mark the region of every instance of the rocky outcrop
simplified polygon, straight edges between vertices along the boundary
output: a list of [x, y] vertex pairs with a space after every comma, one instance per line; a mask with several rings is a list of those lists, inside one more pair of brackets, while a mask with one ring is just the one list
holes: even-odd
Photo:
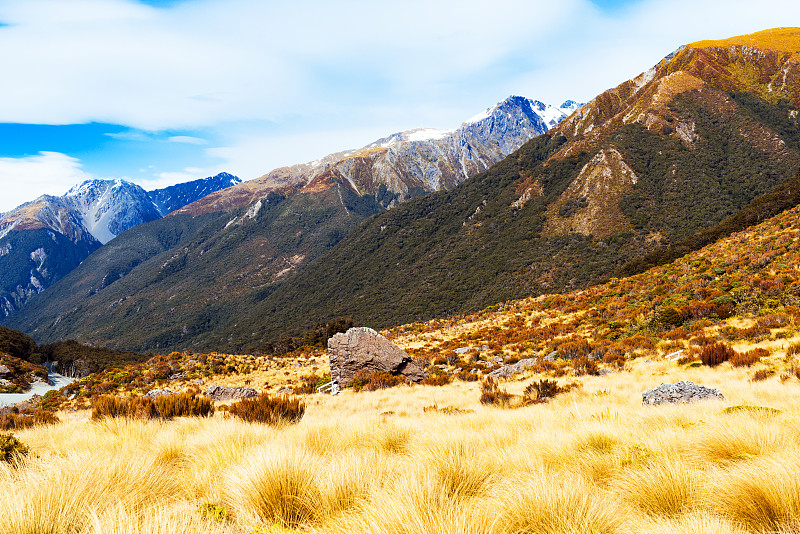
[[152, 400], [154, 400], [163, 396], [169, 396], [176, 395], [177, 393], [167, 389], [162, 390], [160, 389], [153, 389], [143, 396]]
[[254, 388], [231, 387], [216, 385], [211, 385], [207, 390], [207, 394], [211, 399], [213, 401], [220, 401], [235, 400], [259, 396], [257, 392]]
[[704, 386], [695, 384], [692, 382], [681, 381], [673, 384], [663, 384], [650, 390], [643, 392], [643, 405], [675, 404], [676, 403], [688, 403], [703, 400], [725, 400], [723, 394], [717, 388], [708, 388]]
[[487, 375], [493, 378], [506, 378], [518, 374], [531, 367], [535, 366], [538, 362], [538, 358], [529, 358], [527, 359], [523, 359], [514, 364], [507, 365], [493, 371]]
[[402, 375], [413, 382], [419, 382], [427, 375], [422, 367], [418, 364], [404, 351], [371, 328], [361, 327], [350, 328], [346, 333], [339, 333], [328, 339], [328, 352], [332, 378], [337, 381], [340, 386], [346, 386], [359, 371], [372, 372], [383, 372], [395, 375]]

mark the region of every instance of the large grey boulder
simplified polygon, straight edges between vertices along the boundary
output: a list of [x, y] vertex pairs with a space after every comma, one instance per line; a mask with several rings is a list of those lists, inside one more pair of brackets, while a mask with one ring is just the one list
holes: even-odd
[[257, 397], [258, 395], [257, 391], [253, 388], [231, 387], [216, 385], [210, 385], [207, 390], [207, 394], [211, 399], [213, 401], [219, 401], [234, 400], [246, 398]]
[[723, 394], [717, 388], [708, 388], [704, 386], [695, 384], [692, 382], [681, 381], [673, 384], [663, 384], [650, 390], [643, 392], [643, 405], [673, 404], [678, 403], [688, 403], [703, 400], [713, 399], [718, 400], [725, 400]]
[[372, 329], [364, 327], [354, 327], [343, 333], [337, 333], [328, 340], [328, 353], [332, 379], [336, 380], [341, 387], [346, 386], [360, 370], [369, 373], [380, 371], [395, 375], [402, 375], [414, 382], [418, 382], [425, 378], [426, 374], [423, 368], [418, 364], [403, 350]]

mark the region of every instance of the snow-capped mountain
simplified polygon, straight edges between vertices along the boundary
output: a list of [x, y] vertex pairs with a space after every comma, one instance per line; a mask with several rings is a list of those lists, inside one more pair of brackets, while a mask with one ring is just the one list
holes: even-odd
[[456, 129], [417, 128], [395, 133], [375, 141], [361, 148], [331, 154], [311, 162], [276, 169], [261, 177], [213, 194], [185, 207], [181, 211], [194, 214], [229, 210], [246, 206], [276, 190], [299, 189], [309, 192], [322, 190], [334, 183], [344, 183], [359, 195], [381, 195], [381, 203], [388, 207], [420, 193], [448, 189], [497, 163], [530, 139], [547, 131], [581, 106], [570, 99], [558, 107], [520, 96], [512, 96], [465, 121]]
[[41, 292], [80, 264], [89, 254], [121, 233], [140, 224], [156, 220], [185, 205], [226, 187], [240, 183], [238, 178], [225, 172], [215, 176], [148, 192], [141, 187], [125, 180], [89, 180], [75, 186], [61, 197], [45, 195], [0, 215], [0, 316], [7, 316], [25, 304], [29, 298]]
[[215, 192], [239, 184], [242, 180], [231, 174], [224, 172], [211, 177], [186, 182], [149, 192], [149, 196], [162, 216]]
[[97, 240], [104, 244], [126, 230], [143, 223], [159, 219], [162, 215], [146, 191], [138, 185], [122, 180], [102, 180], [96, 179], [86, 181], [70, 189], [63, 197], [80, 216], [85, 227]]

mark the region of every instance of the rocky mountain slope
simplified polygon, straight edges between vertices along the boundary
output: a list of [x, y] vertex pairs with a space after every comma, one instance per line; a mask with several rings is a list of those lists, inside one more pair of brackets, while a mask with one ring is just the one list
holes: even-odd
[[586, 287], [611, 276], [625, 264], [653, 251], [686, 242], [748, 208], [758, 221], [788, 206], [762, 201], [764, 195], [790, 184], [800, 164], [800, 127], [796, 114], [800, 102], [799, 29], [779, 29], [724, 42], [704, 42], [685, 46], [642, 75], [598, 96], [548, 133], [533, 140], [504, 161], [450, 191], [435, 194], [402, 205], [370, 220], [329, 252], [222, 329], [206, 336], [208, 346], [246, 339], [239, 332], [259, 330], [264, 338], [277, 337], [290, 325], [298, 330], [336, 316], [351, 315], [356, 323], [380, 327], [429, 317], [476, 310], [501, 300]]
[[[361, 197], [359, 184], [374, 184], [371, 162], [391, 152], [368, 147], [356, 158], [336, 159], [353, 167], [333, 165], [310, 182], [296, 181], [291, 168], [275, 175], [272, 199], [242, 207], [234, 218], [206, 213], [223, 232], [206, 230], [146, 259], [125, 277], [105, 287], [103, 263], [89, 265], [46, 299], [41, 299], [12, 325], [43, 339], [76, 336], [129, 348], [257, 349], [283, 334], [298, 333], [338, 316], [351, 316], [356, 323], [378, 327], [479, 309], [503, 300], [588, 287], [650, 253], [680, 245], [702, 246], [703, 231], [720, 237], [733, 228], [725, 222], [747, 211], [741, 221], [762, 220], [789, 206], [773, 200], [793, 190], [800, 159], [800, 77], [798, 73], [800, 30], [789, 27], [725, 41], [694, 43], [678, 49], [648, 71], [595, 98], [549, 132], [533, 139], [495, 166], [449, 189], [404, 202], [366, 221], [344, 236], [331, 226], [322, 226], [296, 203], [324, 190], [335, 199], [341, 193], [340, 220], [353, 221], [356, 206], [364, 216], [392, 202], [399, 187]], [[208, 258], [210, 249], [228, 258], [258, 257], [257, 265], [234, 276], [221, 262]], [[288, 253], [301, 242], [315, 252], [303, 260]], [[279, 246], [271, 233], [258, 235], [256, 228], [282, 228]]]
[[343, 183], [360, 195], [374, 195], [385, 208], [428, 192], [452, 188], [465, 179], [489, 168], [532, 138], [543, 133], [581, 106], [570, 100], [557, 107], [519, 96], [512, 96], [470, 119], [454, 130], [419, 128], [397, 133], [375, 141], [360, 149], [334, 153], [311, 162], [276, 169], [261, 177], [211, 195], [182, 209], [179, 213], [197, 214], [244, 208], [271, 192], [284, 192], [297, 189], [312, 193], [335, 183]]
[[0, 216], [0, 316], [6, 316], [16, 311], [31, 298], [71, 271], [92, 252], [126, 230], [143, 223], [153, 221], [186, 204], [197, 200], [211, 192], [240, 183], [239, 179], [226, 173], [149, 192], [137, 185], [123, 180], [89, 180], [74, 187], [61, 197], [45, 195]]
[[[330, 249], [367, 217], [409, 198], [435, 189], [453, 187], [466, 176], [483, 169], [557, 121], [578, 104], [567, 102], [560, 109], [521, 97], [511, 97], [449, 132], [418, 129], [389, 136], [358, 150], [326, 156], [318, 161], [277, 170], [257, 180], [245, 182], [208, 196], [160, 220], [128, 232], [91, 256], [76, 272], [46, 294], [32, 308], [7, 321], [11, 324], [32, 326], [38, 339], [53, 340], [78, 335], [83, 340], [112, 341], [120, 347], [163, 349], [192, 342], [196, 337], [225, 323], [286, 280], [310, 260]], [[151, 317], [144, 325], [140, 318]]]

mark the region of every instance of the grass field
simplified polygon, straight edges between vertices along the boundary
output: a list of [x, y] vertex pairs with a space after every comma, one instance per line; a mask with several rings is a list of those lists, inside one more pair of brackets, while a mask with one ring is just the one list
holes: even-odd
[[[148, 422], [119, 419], [90, 422], [88, 410], [61, 414], [63, 423], [15, 433], [31, 450], [29, 457], [13, 465], [0, 462], [0, 534], [113, 533], [225, 533], [308, 532], [389, 533], [684, 533], [797, 532], [800, 528], [800, 382], [795, 378], [750, 382], [748, 372], [725, 364], [716, 368], [683, 368], [669, 362], [640, 362], [624, 372], [601, 377], [581, 377], [582, 387], [541, 404], [513, 410], [480, 405], [480, 383], [456, 382], [446, 387], [406, 386], [381, 391], [307, 397], [307, 413], [299, 424], [279, 428], [240, 422], [221, 412], [210, 418], [184, 418], [168, 422]], [[665, 382], [688, 380], [721, 389], [729, 401], [660, 407], [641, 407], [641, 392]], [[726, 406], [744, 404], [782, 409], [780, 414], [749, 410], [725, 414]], [[530, 380], [503, 383], [510, 392], [519, 393]], [[433, 405], [467, 411], [455, 414], [423, 409]]]

